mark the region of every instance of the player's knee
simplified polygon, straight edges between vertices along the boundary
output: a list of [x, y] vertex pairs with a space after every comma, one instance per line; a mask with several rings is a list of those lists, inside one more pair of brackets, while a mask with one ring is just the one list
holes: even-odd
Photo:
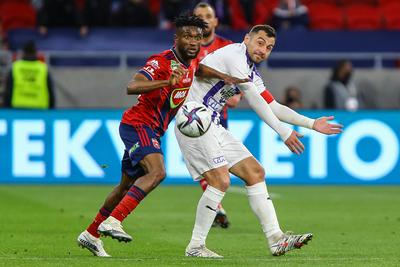
[[210, 182], [209, 181], [209, 186], [210, 185], [221, 191], [225, 192], [229, 187], [230, 185], [230, 179], [227, 179], [223, 177], [214, 177], [217, 178], [212, 180], [214, 181]]
[[230, 179], [221, 179], [220, 184], [220, 190], [224, 192], [227, 191], [228, 187], [229, 189], [230, 183]]
[[153, 187], [155, 187], [165, 179], [166, 175], [166, 173], [164, 169], [160, 168], [161, 169], [157, 169], [150, 172], [150, 175], [153, 183]]
[[259, 166], [260, 167], [255, 168], [253, 172], [253, 176], [254, 178], [257, 182], [261, 182], [265, 180], [265, 171], [263, 167]]

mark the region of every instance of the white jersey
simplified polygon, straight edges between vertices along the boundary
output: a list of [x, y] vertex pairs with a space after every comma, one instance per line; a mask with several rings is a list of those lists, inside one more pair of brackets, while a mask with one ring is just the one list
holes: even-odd
[[[244, 43], [234, 43], [219, 49], [207, 55], [200, 63], [204, 65], [234, 77], [243, 79], [246, 78], [250, 78], [260, 93], [266, 90], [264, 84], [257, 70], [255, 65], [248, 56], [246, 46]], [[231, 85], [226, 85], [223, 80], [213, 78], [211, 79], [206, 79], [195, 77], [188, 95], [185, 101], [195, 101], [203, 104], [213, 111], [213, 117], [218, 116], [228, 99], [236, 94], [240, 94], [239, 86]]]

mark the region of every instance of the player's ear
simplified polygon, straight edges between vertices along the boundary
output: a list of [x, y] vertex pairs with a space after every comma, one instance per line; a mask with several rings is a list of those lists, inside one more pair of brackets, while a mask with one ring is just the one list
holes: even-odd
[[247, 33], [244, 38], [244, 43], [247, 44], [249, 43], [250, 39], [250, 35], [251, 34]]

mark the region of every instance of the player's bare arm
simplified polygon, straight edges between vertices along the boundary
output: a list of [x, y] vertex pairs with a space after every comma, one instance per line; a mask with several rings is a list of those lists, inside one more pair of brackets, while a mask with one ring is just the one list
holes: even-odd
[[290, 149], [290, 151], [298, 155], [299, 155], [303, 152], [305, 148], [304, 146], [299, 139], [303, 137], [301, 134], [294, 130], [293, 130], [291, 134], [288, 139], [284, 142], [286, 146]]
[[236, 84], [245, 83], [250, 81], [248, 78], [242, 79], [234, 77], [231, 76], [218, 71], [203, 64], [199, 64], [199, 67], [195, 74], [197, 77], [206, 78], [216, 78], [222, 80], [227, 84]]
[[127, 89], [127, 94], [130, 95], [141, 94], [149, 92], [167, 86], [172, 86], [179, 82], [186, 73], [186, 71], [180, 66], [173, 71], [169, 79], [170, 80], [148, 80], [143, 74], [137, 73], [133, 78], [128, 84]]
[[315, 129], [314, 130], [327, 135], [338, 134], [342, 132], [343, 125], [334, 123], [330, 123], [327, 121], [330, 121], [334, 119], [334, 116], [330, 116], [326, 117], [321, 117], [315, 120], [312, 129]]

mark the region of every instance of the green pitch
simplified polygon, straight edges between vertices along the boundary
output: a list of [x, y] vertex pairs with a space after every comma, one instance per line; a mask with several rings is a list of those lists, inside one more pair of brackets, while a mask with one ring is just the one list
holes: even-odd
[[185, 247], [190, 239], [197, 202], [201, 194], [201, 188], [192, 186], [163, 186], [155, 190], [124, 223], [126, 231], [134, 236], [134, 241], [128, 244], [109, 239], [104, 239], [106, 251], [114, 257], [107, 259], [96, 258], [76, 245], [76, 237], [91, 221], [112, 186], [8, 186], [0, 185], [0, 266], [213, 266], [400, 266], [400, 187], [342, 187], [270, 186], [269, 190], [274, 201], [280, 223], [283, 230], [292, 230], [296, 232], [314, 232], [314, 238], [307, 246], [280, 257], [271, 256], [257, 220], [249, 208], [244, 190], [236, 186], [228, 192], [223, 202], [232, 224], [228, 230], [215, 228], [211, 230], [207, 244], [209, 248], [224, 256], [224, 260], [212, 260], [187, 258], [183, 256]]

